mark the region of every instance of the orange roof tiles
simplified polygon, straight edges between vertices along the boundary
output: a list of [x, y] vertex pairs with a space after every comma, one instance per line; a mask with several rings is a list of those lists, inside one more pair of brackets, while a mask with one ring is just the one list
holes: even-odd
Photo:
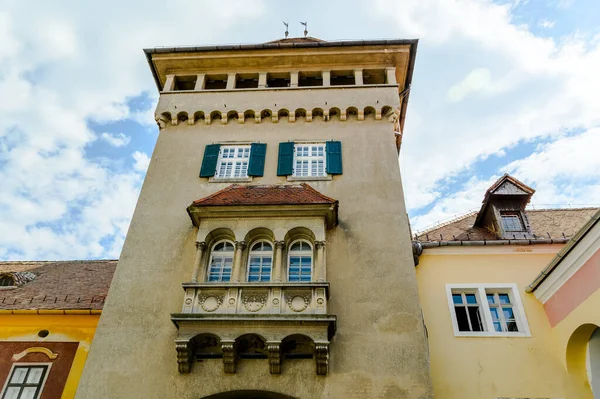
[[191, 206], [219, 206], [254, 205], [291, 205], [314, 204], [336, 204], [338, 201], [320, 193], [307, 184], [304, 183], [299, 185], [240, 185], [234, 184], [223, 189], [213, 194], [193, 202]]

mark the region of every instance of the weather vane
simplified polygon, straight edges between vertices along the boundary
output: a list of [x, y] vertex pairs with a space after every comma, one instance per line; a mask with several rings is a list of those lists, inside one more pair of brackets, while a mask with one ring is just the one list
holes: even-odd
[[289, 24], [287, 22], [283, 21], [284, 26], [285, 24], [286, 29], [285, 34], [285, 38], [288, 38], [289, 33], [288, 28]]
[[307, 29], [307, 22], [300, 22], [304, 27], [305, 28], [304, 31], [304, 37], [307, 37], [308, 32]]

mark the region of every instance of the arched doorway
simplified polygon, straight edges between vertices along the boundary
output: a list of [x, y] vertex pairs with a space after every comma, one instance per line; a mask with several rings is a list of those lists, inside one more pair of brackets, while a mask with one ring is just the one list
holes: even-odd
[[248, 390], [239, 390], [237, 391], [233, 391], [221, 393], [205, 397], [202, 399], [296, 399], [290, 396], [278, 393], [266, 391]]
[[597, 325], [589, 323], [579, 326], [571, 335], [568, 342], [566, 350], [566, 360], [570, 381], [572, 396], [583, 399], [593, 398], [600, 399], [600, 330]]

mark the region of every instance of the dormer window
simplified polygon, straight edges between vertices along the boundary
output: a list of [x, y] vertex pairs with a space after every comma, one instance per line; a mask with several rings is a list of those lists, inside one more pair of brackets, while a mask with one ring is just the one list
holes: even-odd
[[9, 275], [4, 275], [0, 276], [0, 287], [11, 287], [15, 286], [15, 282], [13, 277]]
[[505, 211], [501, 213], [501, 218], [503, 227], [505, 232], [520, 232], [525, 231], [524, 225], [519, 212], [513, 212], [515, 211], [509, 212]]

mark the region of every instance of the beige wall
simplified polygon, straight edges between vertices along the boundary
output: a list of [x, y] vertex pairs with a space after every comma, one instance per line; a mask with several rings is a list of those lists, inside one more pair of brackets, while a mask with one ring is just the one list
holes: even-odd
[[[525, 289], [562, 246], [531, 245], [527, 246], [473, 247], [426, 249], [417, 268], [418, 283], [429, 340], [433, 386], [436, 399], [490, 399], [498, 397], [515, 398], [559, 398], [580, 399], [576, 396], [567, 396], [569, 383], [563, 359], [565, 355], [558, 346], [542, 305], [533, 294], [525, 294]], [[531, 333], [531, 337], [455, 337], [445, 288], [446, 284], [459, 284], [464, 283], [515, 283], [518, 287]]]
[[[300, 398], [431, 398], [426, 342], [424, 335], [392, 123], [370, 120], [296, 122], [227, 124], [169, 126], [161, 131], [156, 146], [78, 392], [78, 398], [198, 398], [208, 394], [237, 389], [261, 389], [279, 392]], [[329, 376], [316, 376], [314, 360], [285, 360], [281, 375], [269, 375], [267, 360], [241, 360], [236, 375], [225, 375], [220, 358], [195, 364], [190, 375], [178, 375], [174, 340], [176, 332], [169, 315], [180, 310], [183, 298], [182, 282], [188, 281], [193, 267], [196, 232], [185, 210], [192, 201], [210, 194], [228, 185], [209, 183], [198, 176], [205, 144], [223, 141], [260, 141], [268, 144], [264, 178], [254, 178], [253, 184], [287, 183], [285, 177], [276, 177], [278, 142], [290, 140], [342, 140], [344, 174], [327, 181], [311, 182], [313, 188], [340, 201], [338, 226], [327, 232], [327, 277], [331, 284], [329, 312], [338, 316], [337, 332], [330, 347]], [[363, 96], [362, 100], [373, 105], [394, 99], [397, 107], [397, 87], [390, 87], [382, 94], [364, 89], [347, 89], [339, 95]], [[316, 107], [318, 98], [303, 107], [309, 109]], [[303, 96], [301, 89], [289, 95]]]

